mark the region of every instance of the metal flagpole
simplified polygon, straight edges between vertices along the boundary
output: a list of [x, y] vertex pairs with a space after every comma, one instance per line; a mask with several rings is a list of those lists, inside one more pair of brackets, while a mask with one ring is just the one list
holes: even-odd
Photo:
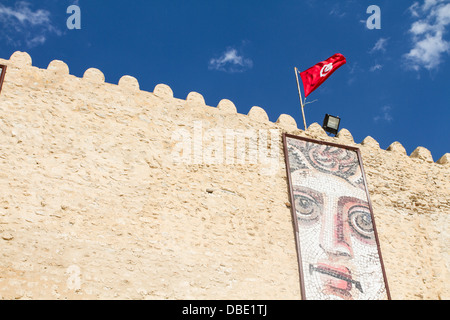
[[307, 129], [306, 120], [305, 118], [304, 105], [301, 94], [300, 85], [298, 75], [298, 71], [297, 67], [295, 67], [295, 71], [297, 83], [299, 95], [301, 106], [303, 119], [305, 130], [306, 131]]

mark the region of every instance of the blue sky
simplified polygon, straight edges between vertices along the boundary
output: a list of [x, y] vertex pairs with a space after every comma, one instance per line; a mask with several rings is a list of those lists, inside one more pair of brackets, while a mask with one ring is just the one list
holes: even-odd
[[[215, 106], [224, 98], [233, 101], [240, 113], [246, 114], [254, 106], [264, 107], [271, 121], [276, 121], [280, 114], [288, 114], [296, 118], [299, 128], [303, 128], [303, 123], [294, 72], [294, 67], [304, 70], [336, 53], [342, 53], [347, 59], [347, 64], [334, 73], [323, 85], [308, 97], [308, 101], [319, 100], [306, 106], [306, 120], [308, 125], [316, 121], [321, 124], [326, 113], [342, 117], [341, 127], [349, 130], [358, 144], [369, 135], [380, 143], [381, 148], [385, 149], [395, 141], [399, 141], [409, 154], [420, 145], [430, 150], [435, 161], [450, 150], [450, 134], [447, 126], [450, 119], [450, 0], [391, 1], [387, 0], [298, 0], [294, 1], [212, 0], [182, 1], [130, 0], [62, 0], [22, 1], [0, 0], [0, 57], [7, 59], [16, 50], [29, 52], [35, 66], [45, 69], [54, 58], [68, 63], [71, 74], [82, 77], [85, 70], [91, 67], [99, 68], [105, 75], [107, 82], [117, 83], [123, 75], [132, 75], [138, 79], [142, 90], [152, 91], [157, 84], [164, 83], [173, 89], [175, 97], [185, 99], [191, 90], [203, 94], [208, 105]], [[81, 30], [68, 30], [66, 23], [68, 18], [67, 7], [74, 4], [81, 8]], [[381, 29], [368, 29], [366, 22], [371, 15], [366, 12], [369, 5], [378, 5], [381, 13]]]

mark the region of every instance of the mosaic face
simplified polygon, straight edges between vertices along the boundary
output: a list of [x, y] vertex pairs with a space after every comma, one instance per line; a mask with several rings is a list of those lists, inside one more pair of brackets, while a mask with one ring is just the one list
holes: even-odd
[[387, 299], [387, 294], [382, 267], [367, 194], [357, 152], [348, 149], [301, 140], [296, 138], [286, 137], [286, 144], [289, 160], [289, 169], [294, 210], [298, 235], [299, 255], [302, 266], [304, 298], [309, 300], [338, 299], [354, 300], [359, 299]]

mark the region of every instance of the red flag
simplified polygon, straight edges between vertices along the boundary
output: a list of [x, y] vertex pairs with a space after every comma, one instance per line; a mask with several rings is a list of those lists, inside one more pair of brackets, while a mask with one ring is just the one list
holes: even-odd
[[300, 75], [301, 76], [304, 88], [305, 96], [306, 97], [320, 86], [332, 74], [339, 68], [346, 63], [346, 59], [343, 55], [338, 53], [334, 55], [328, 59], [319, 63], [305, 71], [301, 72]]

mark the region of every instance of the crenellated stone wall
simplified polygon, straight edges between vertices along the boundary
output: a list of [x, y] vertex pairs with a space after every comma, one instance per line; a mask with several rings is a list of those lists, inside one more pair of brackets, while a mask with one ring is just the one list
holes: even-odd
[[[104, 74], [96, 68], [87, 69], [82, 79], [71, 75], [65, 62], [54, 60], [45, 70], [34, 67], [28, 53], [16, 52], [8, 60], [0, 59], [8, 67], [0, 99], [0, 297], [4, 299], [300, 299], [299, 275], [281, 138], [282, 132], [358, 147], [361, 151], [392, 299], [450, 299], [449, 270], [450, 154], [446, 154], [435, 163], [428, 149], [419, 146], [409, 157], [403, 146], [395, 141], [386, 151], [370, 136], [358, 145], [348, 130], [342, 129], [336, 137], [328, 137], [319, 124], [312, 124], [307, 131], [300, 130], [291, 115], [281, 115], [276, 123], [271, 122], [263, 108], [253, 106], [248, 115], [238, 114], [234, 103], [224, 98], [216, 107], [207, 106], [202, 95], [193, 91], [184, 99], [175, 98], [170, 86], [159, 83], [152, 92], [141, 91], [138, 80], [130, 76], [123, 76], [117, 85], [106, 83]], [[241, 149], [227, 143], [242, 134], [247, 142]]]

